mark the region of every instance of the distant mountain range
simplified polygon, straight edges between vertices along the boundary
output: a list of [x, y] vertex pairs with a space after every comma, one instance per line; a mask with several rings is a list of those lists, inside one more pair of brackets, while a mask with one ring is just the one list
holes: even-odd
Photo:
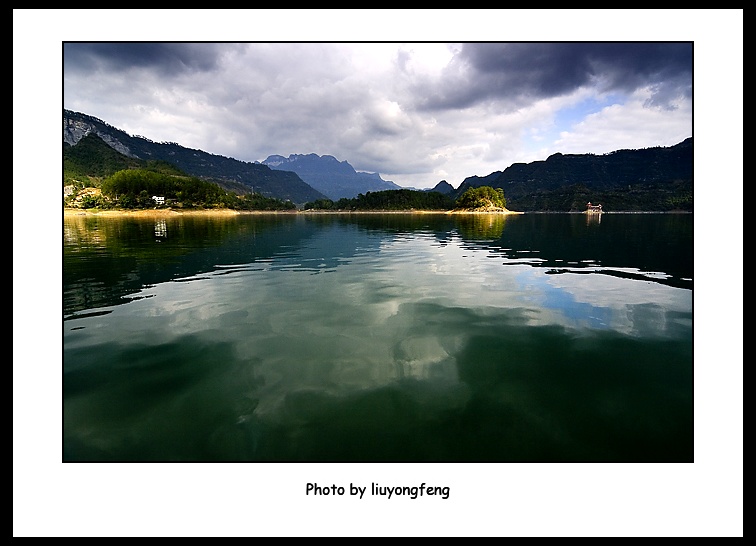
[[174, 165], [187, 174], [218, 183], [222, 188], [242, 194], [253, 192], [299, 204], [326, 198], [326, 196], [307, 184], [295, 173], [290, 171], [274, 170], [265, 165], [247, 162], [184, 147], [174, 142], [158, 143], [141, 136], [132, 136], [95, 117], [63, 109], [63, 146], [74, 146], [86, 135], [95, 134], [112, 148], [129, 158], [162, 160]]
[[502, 171], [496, 171], [484, 177], [472, 176], [465, 179], [454, 194], [459, 195], [470, 187], [490, 186], [503, 189], [509, 209], [521, 211], [583, 211], [588, 202], [601, 203], [605, 211], [693, 211], [693, 138], [689, 137], [675, 146], [615, 151], [604, 155], [586, 154], [553, 154], [545, 160], [528, 163], [516, 163]]
[[308, 155], [293, 154], [286, 157], [279, 155], [271, 155], [261, 163], [275, 170], [293, 171], [305, 182], [334, 201], [343, 198], [350, 199], [369, 192], [388, 190], [397, 190], [403, 188], [390, 181], [384, 181], [378, 173], [357, 172], [347, 161], [340, 161], [330, 155], [306, 154]]
[[[432, 190], [457, 198], [468, 188], [486, 185], [503, 189], [510, 211], [583, 211], [588, 201], [602, 204], [605, 211], [693, 211], [693, 137], [674, 146], [617, 151], [606, 154], [554, 154], [545, 160], [528, 163], [517, 163], [483, 177], [470, 176], [456, 189], [446, 181], [439, 181]], [[254, 192], [300, 205], [322, 199], [352, 198], [368, 192], [404, 189], [390, 181], [383, 180], [378, 173], [357, 172], [347, 161], [340, 161], [329, 155], [272, 155], [262, 162], [247, 162], [184, 147], [174, 142], [157, 143], [141, 136], [133, 136], [94, 117], [63, 109], [63, 147], [74, 146], [85, 136], [94, 134], [110, 147], [127, 158], [161, 160], [171, 164], [187, 174], [216, 183], [225, 189], [241, 194]]]

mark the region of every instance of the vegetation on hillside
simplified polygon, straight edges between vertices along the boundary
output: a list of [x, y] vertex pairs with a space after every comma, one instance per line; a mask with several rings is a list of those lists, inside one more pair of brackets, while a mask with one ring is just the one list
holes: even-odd
[[290, 200], [295, 203], [302, 203], [325, 196], [308, 185], [295, 172], [274, 170], [265, 165], [241, 161], [195, 149], [184, 147], [175, 142], [155, 142], [145, 137], [136, 135], [132, 136], [94, 117], [64, 109], [63, 115], [64, 127], [77, 122], [89, 129], [90, 133], [77, 142], [75, 146], [68, 146], [73, 150], [78, 148], [86, 138], [99, 139], [105, 147], [108, 139], [119, 144], [128, 149], [135, 158], [163, 160], [175, 166], [187, 175], [214, 182], [228, 190], [241, 194], [248, 193], [255, 193], [277, 198], [283, 201]]
[[[184, 208], [227, 208], [235, 210], [290, 210], [296, 208], [293, 203], [253, 193], [238, 194], [224, 189], [217, 183], [187, 175], [175, 166], [162, 160], [150, 160], [146, 161], [128, 157], [112, 149], [98, 137], [88, 134], [75, 146], [64, 145], [64, 206], [77, 208], [120, 209]], [[163, 197], [159, 204], [153, 197]]]
[[77, 190], [87, 187], [99, 187], [104, 177], [108, 176], [121, 169], [141, 167], [147, 167], [146, 162], [128, 157], [114, 150], [99, 138], [91, 134], [82, 138], [76, 146], [71, 146], [67, 143], [63, 143], [63, 185], [72, 187]]
[[304, 210], [363, 211], [434, 210], [447, 210], [453, 207], [454, 203], [452, 198], [438, 192], [432, 192], [417, 190], [402, 189], [398, 190], [387, 190], [360, 194], [354, 198], [342, 198], [336, 201], [328, 199], [322, 199], [304, 204]]
[[554, 154], [545, 160], [528, 163], [515, 163], [503, 171], [497, 171], [484, 177], [470, 176], [458, 187], [456, 194], [460, 195], [470, 187], [488, 186], [505, 189], [509, 206], [516, 211], [535, 211], [576, 212], [585, 210], [587, 202], [601, 203], [605, 211], [693, 211], [693, 139], [689, 138], [677, 145], [667, 148], [659, 147], [636, 150], [620, 150], [603, 155], [585, 154]]
[[549, 191], [536, 191], [521, 197], [516, 201], [511, 199], [514, 209], [522, 211], [550, 211], [575, 212], [584, 211], [588, 202], [602, 204], [604, 212], [635, 211], [657, 211], [661, 212], [680, 211], [693, 212], [693, 189], [692, 181], [672, 181], [665, 185], [653, 184], [633, 184], [621, 188], [607, 189], [592, 189], [583, 184], [576, 184]]
[[174, 208], [191, 209], [223, 208], [235, 210], [290, 210], [295, 208], [294, 204], [256, 194], [246, 194], [241, 196], [223, 189], [216, 184], [184, 175], [169, 174], [142, 169], [126, 169], [117, 172], [102, 181], [99, 194], [94, 192], [86, 194], [78, 203], [81, 208], [122, 209]]
[[361, 211], [437, 210], [474, 210], [497, 211], [506, 210], [506, 200], [502, 189], [484, 186], [468, 189], [455, 201], [453, 197], [436, 191], [429, 191], [402, 189], [398, 190], [387, 190], [362, 194], [352, 199], [344, 198], [334, 201], [327, 199], [323, 199], [308, 203], [304, 205], [304, 210]]
[[455, 209], [460, 210], [483, 211], [497, 211], [506, 210], [506, 200], [503, 189], [486, 186], [479, 186], [481, 187], [470, 188], [463, 192], [455, 202]]

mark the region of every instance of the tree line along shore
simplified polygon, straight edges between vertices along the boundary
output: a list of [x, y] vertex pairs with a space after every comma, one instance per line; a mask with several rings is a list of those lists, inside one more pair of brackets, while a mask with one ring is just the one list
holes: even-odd
[[233, 214], [269, 212], [283, 213], [310, 212], [350, 213], [359, 212], [448, 212], [474, 211], [508, 213], [503, 189], [486, 186], [470, 188], [457, 198], [435, 191], [402, 189], [367, 192], [352, 198], [342, 198], [336, 201], [324, 198], [298, 206], [291, 202], [254, 193], [238, 194], [224, 189], [214, 183], [179, 174], [160, 164], [154, 170], [139, 168], [121, 170], [99, 182], [95, 187], [76, 180], [64, 187], [64, 214], [128, 214], [132, 215], [159, 214]]

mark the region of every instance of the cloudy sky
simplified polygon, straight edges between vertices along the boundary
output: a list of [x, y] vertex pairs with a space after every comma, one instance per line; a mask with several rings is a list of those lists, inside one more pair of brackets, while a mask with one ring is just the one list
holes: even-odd
[[379, 172], [383, 178], [405, 187], [431, 187], [443, 179], [456, 187], [469, 175], [486, 175], [515, 163], [545, 159], [554, 152], [603, 154], [618, 149], [674, 145], [693, 135], [693, 42], [370, 42], [200, 42], [121, 43], [73, 42], [63, 46], [63, 107], [92, 115], [126, 132], [251, 162], [262, 161], [270, 154], [327, 154], [349, 162], [358, 171]]

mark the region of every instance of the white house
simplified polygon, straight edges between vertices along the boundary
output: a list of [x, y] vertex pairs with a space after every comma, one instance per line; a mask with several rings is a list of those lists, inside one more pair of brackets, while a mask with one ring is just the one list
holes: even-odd
[[603, 212], [601, 204], [594, 205], [590, 202], [587, 203], [587, 208], [586, 212], [591, 213], [601, 213]]

